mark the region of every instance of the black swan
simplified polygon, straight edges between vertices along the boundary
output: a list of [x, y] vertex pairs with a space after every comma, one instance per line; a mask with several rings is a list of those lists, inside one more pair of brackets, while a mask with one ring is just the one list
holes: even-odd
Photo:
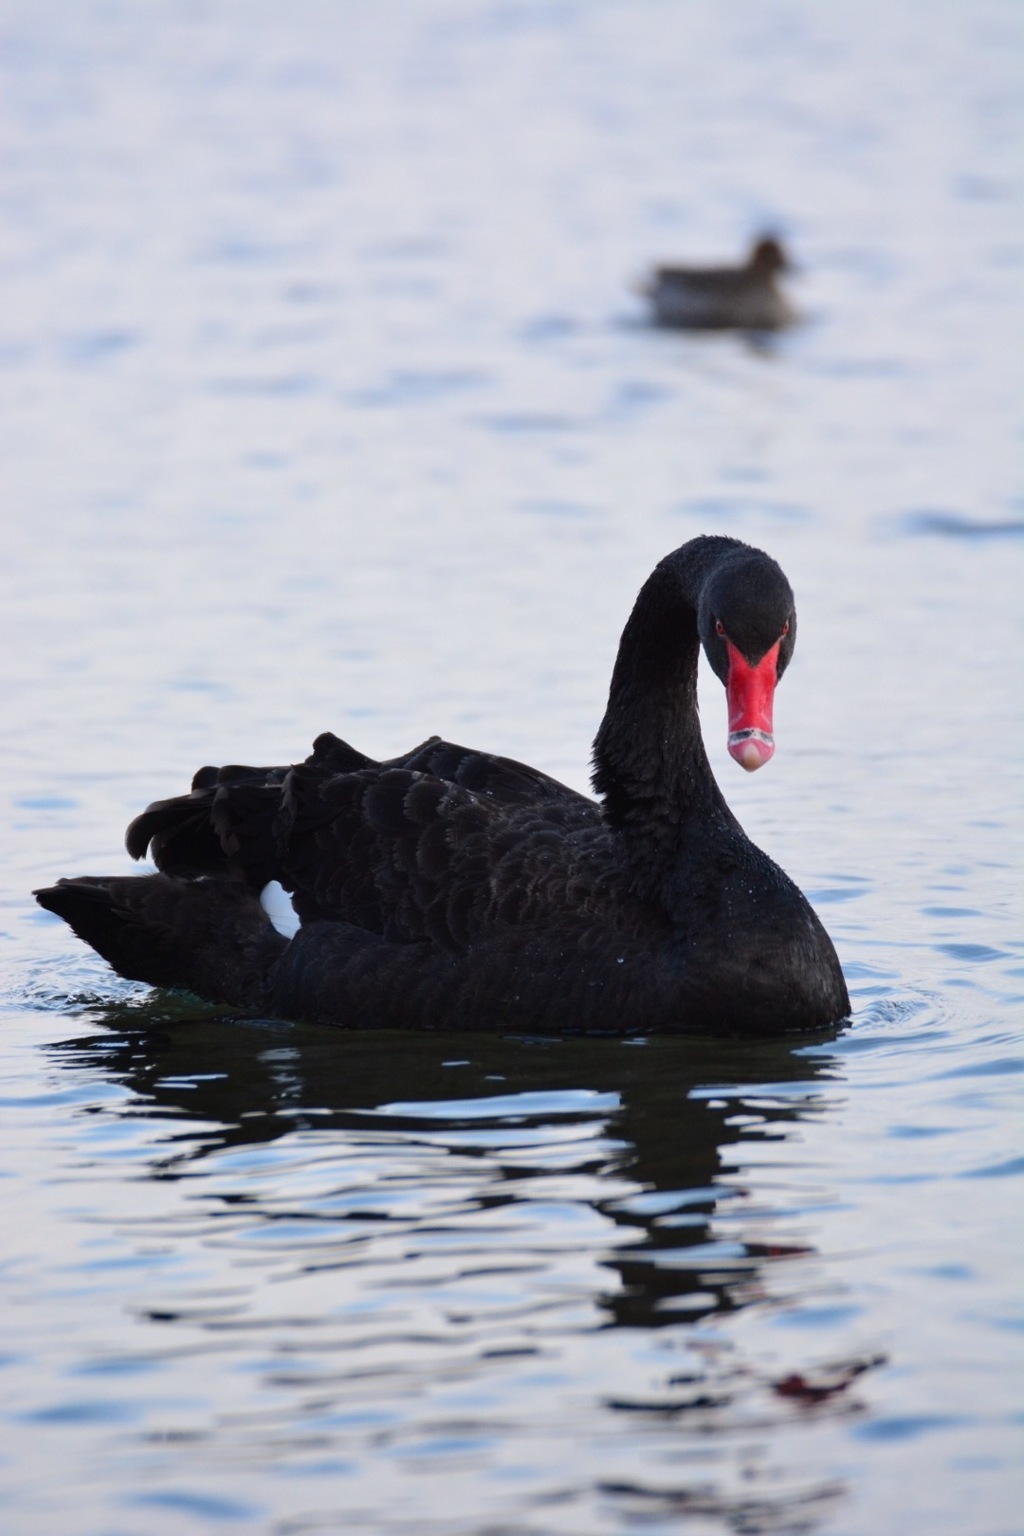
[[739, 266], [703, 268], [676, 266], [657, 266], [639, 289], [649, 301], [654, 324], [668, 328], [707, 329], [778, 330], [793, 322], [798, 315], [779, 286], [778, 275], [794, 267], [778, 239], [766, 235], [755, 242], [745, 263]]
[[[598, 804], [528, 766], [432, 738], [403, 757], [377, 763], [328, 733], [317, 739], [311, 757], [289, 768], [201, 768], [189, 794], [152, 804], [127, 829], [127, 850], [138, 859], [151, 847], [157, 875], [63, 880], [35, 894], [123, 975], [253, 1013], [353, 1027], [512, 1031], [543, 1034], [664, 1032], [767, 1035], [831, 1025], [848, 1015], [849, 1000], [836, 953], [822, 925], [797, 887], [743, 832], [714, 781], [702, 742], [697, 711], [697, 664], [701, 644], [727, 692], [730, 753], [748, 771], [771, 757], [773, 688], [792, 656], [796, 623], [792, 588], [775, 560], [733, 538], [696, 537], [660, 562], [641, 590], [620, 642], [606, 711], [592, 750]], [[273, 879], [290, 892], [301, 926], [289, 940], [271, 924], [259, 896]]]

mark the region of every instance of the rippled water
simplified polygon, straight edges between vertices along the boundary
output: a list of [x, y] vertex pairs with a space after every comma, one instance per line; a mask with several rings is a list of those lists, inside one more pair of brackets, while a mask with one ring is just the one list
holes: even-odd
[[[1018, 1535], [1024, 1494], [1011, 1469], [1020, 1450], [1020, 630], [1019, 341], [1024, 241], [1016, 209], [1021, 13], [1016, 3], [532, 3], [526, 0], [162, 4], [8, 0], [4, 7], [0, 371], [6, 509], [0, 534], [4, 954], [1, 1525], [12, 1532], [134, 1536], [201, 1530], [401, 1536], [590, 1536], [620, 1532]], [[836, 939], [856, 1003], [852, 1029], [797, 1045], [375, 1037], [231, 1018], [119, 981], [26, 894], [61, 874], [125, 870], [121, 829], [148, 799], [178, 791], [200, 762], [293, 760], [325, 726], [384, 756], [434, 731], [526, 759], [581, 787], [619, 631], [637, 588], [660, 555], [701, 530], [738, 533], [776, 554], [798, 590], [801, 644], [778, 701], [776, 759], [752, 779], [728, 761], [721, 690], [709, 686], [703, 712], [715, 768], [745, 826], [807, 889]], [[729, 256], [766, 225], [782, 230], [804, 268], [792, 287], [806, 322], [770, 346], [649, 332], [630, 284], [656, 258]]]

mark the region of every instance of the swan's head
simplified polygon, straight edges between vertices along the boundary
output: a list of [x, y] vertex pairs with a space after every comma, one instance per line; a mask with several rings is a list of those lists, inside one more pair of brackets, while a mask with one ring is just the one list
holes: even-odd
[[774, 753], [773, 706], [775, 687], [791, 659], [796, 635], [796, 613], [792, 590], [778, 563], [759, 551], [739, 547], [734, 557], [717, 566], [702, 590], [698, 618], [702, 644], [712, 667], [726, 688], [729, 726], [728, 747], [731, 756], [748, 772], [764, 765]]

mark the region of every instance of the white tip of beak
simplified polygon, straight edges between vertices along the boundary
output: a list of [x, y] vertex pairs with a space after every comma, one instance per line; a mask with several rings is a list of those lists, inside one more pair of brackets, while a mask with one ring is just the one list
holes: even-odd
[[754, 772], [770, 760], [774, 752], [774, 739], [765, 732], [736, 732], [736, 738], [730, 737], [728, 747], [731, 756], [748, 772]]

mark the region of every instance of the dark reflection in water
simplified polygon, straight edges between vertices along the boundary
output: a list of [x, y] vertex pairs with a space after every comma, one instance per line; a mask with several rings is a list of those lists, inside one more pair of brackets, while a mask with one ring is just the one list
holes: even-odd
[[[744, 1043], [659, 1039], [638, 1043], [344, 1032], [278, 1023], [114, 1008], [103, 1011], [104, 1029], [52, 1046], [55, 1060], [129, 1088], [134, 1098], [116, 1113], [181, 1124], [148, 1163], [155, 1179], [194, 1177], [201, 1161], [217, 1151], [273, 1142], [302, 1130], [340, 1137], [373, 1130], [488, 1159], [488, 1181], [473, 1197], [491, 1210], [523, 1201], [523, 1181], [552, 1171], [544, 1156], [545, 1133], [579, 1125], [600, 1131], [596, 1140], [582, 1139], [571, 1173], [588, 1175], [591, 1206], [615, 1227], [617, 1238], [604, 1261], [619, 1279], [599, 1300], [612, 1326], [653, 1328], [735, 1309], [760, 1293], [756, 1280], [766, 1260], [806, 1251], [740, 1239], [726, 1244], [712, 1232], [712, 1221], [737, 1194], [736, 1176], [723, 1182], [728, 1147], [782, 1137], [793, 1123], [822, 1111], [829, 1055], [786, 1042]], [[513, 1169], [502, 1168], [502, 1130], [514, 1129], [518, 1145]], [[246, 1209], [258, 1217], [260, 1193], [255, 1190]], [[537, 1162], [531, 1166], [530, 1132], [537, 1134]], [[366, 1211], [349, 1211], [341, 1220], [366, 1220]]]

